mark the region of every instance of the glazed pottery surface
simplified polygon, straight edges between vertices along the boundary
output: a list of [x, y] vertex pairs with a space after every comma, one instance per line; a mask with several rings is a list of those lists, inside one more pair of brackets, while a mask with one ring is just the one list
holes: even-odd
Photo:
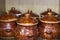
[[26, 14], [25, 17], [20, 18], [17, 22], [18, 26], [17, 27], [16, 34], [17, 40], [37, 40], [38, 33], [37, 24], [38, 24], [37, 20], [34, 19], [30, 17], [30, 14]]

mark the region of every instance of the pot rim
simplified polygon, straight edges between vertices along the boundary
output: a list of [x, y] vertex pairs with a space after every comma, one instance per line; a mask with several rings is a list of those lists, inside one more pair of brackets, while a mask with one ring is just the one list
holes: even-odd
[[17, 20], [18, 19], [7, 19], [5, 20], [0, 20], [0, 21], [5, 22], [9, 22]]
[[17, 23], [18, 25], [27, 26], [31, 26], [39, 24], [37, 23], [39, 22], [35, 23]]
[[48, 21], [40, 20], [41, 22], [46, 23], [60, 23], [60, 21]]

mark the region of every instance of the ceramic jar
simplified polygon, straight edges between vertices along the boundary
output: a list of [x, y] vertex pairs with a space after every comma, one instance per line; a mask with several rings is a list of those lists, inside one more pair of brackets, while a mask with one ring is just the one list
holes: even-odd
[[60, 22], [58, 18], [53, 15], [55, 13], [51, 12], [51, 11], [50, 9], [47, 13], [45, 12], [47, 15], [46, 16], [44, 15], [46, 17], [42, 17], [40, 20], [41, 23], [39, 29], [40, 34], [39, 32], [41, 38], [42, 37], [44, 39], [49, 40], [53, 40], [57, 39], [57, 38], [59, 35], [59, 30], [60, 26], [59, 28], [59, 22]]
[[17, 40], [37, 40], [38, 33], [37, 24], [38, 24], [37, 20], [34, 19], [30, 17], [30, 14], [26, 14], [25, 17], [21, 17], [18, 21], [17, 19], [17, 27], [16, 34]]
[[13, 16], [9, 14], [11, 13], [7, 12], [6, 14], [0, 17], [0, 37], [13, 37], [15, 34], [16, 22], [14, 21], [18, 20]]

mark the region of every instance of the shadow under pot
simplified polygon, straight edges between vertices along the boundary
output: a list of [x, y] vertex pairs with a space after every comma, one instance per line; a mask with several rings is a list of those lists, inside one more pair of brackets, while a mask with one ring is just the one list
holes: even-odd
[[16, 34], [17, 40], [37, 40], [38, 34], [37, 24], [38, 24], [37, 20], [31, 18], [30, 15], [31, 14], [26, 14], [25, 17], [20, 18], [17, 22], [17, 27]]
[[17, 19], [13, 16], [8, 13], [10, 12], [8, 12], [0, 18], [0, 37], [4, 38], [5, 37], [14, 37], [15, 33], [16, 23], [15, 22]]
[[47, 13], [48, 15], [40, 19], [41, 25], [40, 23], [39, 30], [40, 37], [42, 37], [43, 39], [50, 40], [54, 40], [58, 38], [59, 34], [59, 30], [60, 26], [59, 28], [59, 22], [60, 22], [58, 18], [52, 15], [54, 13], [49, 12]]

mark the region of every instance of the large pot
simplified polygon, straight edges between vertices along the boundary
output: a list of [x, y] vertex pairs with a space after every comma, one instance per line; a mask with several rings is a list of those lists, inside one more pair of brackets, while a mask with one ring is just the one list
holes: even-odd
[[59, 28], [59, 22], [60, 22], [58, 18], [54, 16], [52, 12], [50, 11], [49, 11], [46, 16], [41, 18], [40, 21], [41, 23], [39, 29], [40, 34], [39, 32], [40, 36], [44, 39], [51, 40], [57, 39], [57, 38], [59, 35], [59, 30], [60, 26]]
[[6, 14], [0, 17], [0, 37], [13, 37], [15, 34], [16, 23], [15, 22], [17, 19], [13, 16], [9, 14], [9, 12], [6, 13]]
[[26, 14], [25, 17], [21, 17], [17, 22], [17, 27], [16, 34], [17, 40], [37, 40], [38, 33], [37, 24], [38, 24], [37, 20], [34, 19], [30, 17], [30, 14]]
[[15, 9], [17, 8], [13, 7], [12, 7], [10, 11], [9, 10], [10, 13], [18, 18], [19, 18], [19, 17], [21, 14], [21, 12]]

